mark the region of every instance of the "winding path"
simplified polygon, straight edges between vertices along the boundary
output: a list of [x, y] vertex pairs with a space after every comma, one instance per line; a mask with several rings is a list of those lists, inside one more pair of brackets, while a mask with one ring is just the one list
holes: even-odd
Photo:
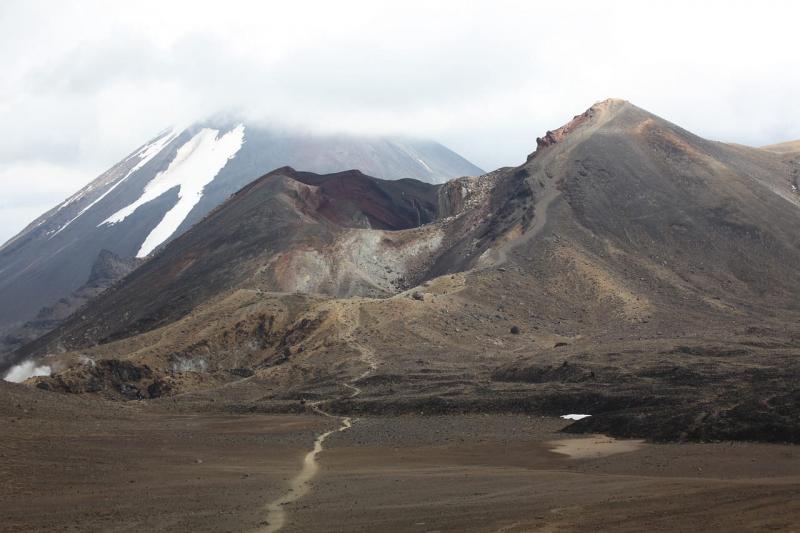
[[[266, 526], [258, 531], [265, 533], [274, 533], [285, 527], [287, 516], [284, 506], [298, 500], [307, 494], [311, 490], [310, 482], [316, 475], [319, 469], [317, 457], [324, 449], [324, 441], [333, 434], [344, 431], [352, 427], [352, 420], [348, 416], [341, 419], [342, 425], [337, 429], [328, 431], [318, 436], [314, 442], [313, 449], [306, 454], [301, 471], [291, 480], [289, 490], [281, 497], [268, 504], [266, 508], [267, 512]], [[324, 416], [333, 417], [328, 413], [322, 410], [315, 404], [311, 408]]]
[[[326, 417], [333, 418], [340, 418], [341, 424], [338, 428], [321, 434], [314, 441], [313, 449], [306, 454], [301, 471], [291, 480], [288, 491], [281, 497], [269, 503], [266, 507], [266, 525], [258, 530], [261, 533], [274, 533], [279, 531], [287, 524], [287, 514], [285, 506], [300, 499], [311, 491], [311, 482], [319, 471], [318, 455], [324, 450], [324, 443], [331, 435], [350, 429], [354, 421], [349, 417], [337, 417], [325, 411], [319, 406], [327, 400], [320, 400], [309, 404], [313, 411]], [[353, 342], [352, 345], [356, 346], [360, 353], [362, 361], [368, 365], [367, 369], [357, 377], [341, 385], [353, 391], [348, 398], [355, 398], [361, 394], [362, 390], [353, 384], [363, 379], [377, 369], [377, 363], [372, 350], [358, 343]]]
[[[291, 480], [288, 491], [284, 495], [266, 505], [266, 525], [257, 531], [261, 533], [274, 533], [279, 531], [287, 524], [287, 513], [285, 507], [307, 495], [311, 489], [311, 482], [319, 471], [318, 455], [324, 451], [324, 443], [331, 435], [350, 429], [354, 422], [350, 417], [337, 417], [325, 411], [320, 406], [328, 400], [322, 400], [308, 404], [313, 411], [323, 416], [341, 419], [341, 425], [336, 429], [320, 434], [314, 441], [313, 449], [306, 454], [301, 471]], [[495, 250], [494, 267], [507, 263], [509, 252], [538, 235], [547, 223], [547, 211], [551, 203], [559, 196], [560, 192], [553, 180], [549, 180], [535, 208], [533, 223], [529, 229], [517, 239], [502, 246]], [[368, 367], [363, 373], [348, 382], [339, 383], [349, 389], [353, 392], [348, 398], [356, 398], [363, 390], [354, 384], [376, 371], [378, 367], [374, 352], [368, 347], [356, 341], [353, 334], [361, 320], [355, 319], [345, 336], [351, 345], [360, 351], [361, 359]]]
[[522, 235], [516, 239], [510, 241], [499, 247], [495, 251], [495, 257], [492, 266], [497, 267], [505, 264], [508, 260], [508, 254], [514, 249], [528, 242], [538, 235], [544, 228], [547, 222], [547, 212], [550, 204], [561, 194], [554, 179], [548, 178], [540, 198], [535, 205], [533, 221], [530, 228]]

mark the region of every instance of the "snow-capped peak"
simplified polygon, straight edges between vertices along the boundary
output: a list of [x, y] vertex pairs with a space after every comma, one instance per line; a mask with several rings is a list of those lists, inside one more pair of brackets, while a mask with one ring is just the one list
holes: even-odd
[[176, 156], [167, 169], [155, 176], [145, 187], [141, 196], [136, 200], [107, 218], [102, 224], [114, 225], [123, 221], [143, 205], [178, 187], [178, 201], [164, 216], [143, 242], [136, 257], [145, 257], [176, 232], [179, 227], [202, 197], [205, 186], [212, 181], [229, 160], [238, 152], [244, 141], [245, 125], [241, 124], [219, 137], [219, 130], [207, 128], [201, 130], [177, 150]]
[[[112, 184], [105, 192], [85, 207], [74, 217], [54, 232], [51, 238], [64, 230], [90, 209], [101, 201], [133, 174], [144, 166], [163, 150], [181, 131], [173, 128], [167, 130], [152, 142], [143, 147], [129, 158], [139, 157], [139, 161], [123, 176]], [[92, 190], [94, 186], [90, 186], [84, 193], [85, 194]]]

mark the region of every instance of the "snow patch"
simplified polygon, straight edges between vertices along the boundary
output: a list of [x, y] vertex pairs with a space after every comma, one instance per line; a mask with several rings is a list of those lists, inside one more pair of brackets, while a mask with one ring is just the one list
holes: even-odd
[[[131, 157], [140, 157], [139, 161], [120, 179], [115, 182], [100, 196], [84, 208], [74, 217], [52, 234], [51, 238], [63, 231], [86, 212], [101, 201], [121, 184], [150, 161], [157, 155], [179, 134], [179, 130], [171, 129], [166, 131], [163, 135], [151, 143], [145, 146]], [[87, 193], [94, 187], [90, 186], [83, 194]]]
[[87, 194], [92, 191], [94, 187], [90, 185], [85, 188], [79, 191], [73, 195], [57, 206], [56, 213], [67, 207], [73, 203], [83, 198]]
[[50, 376], [51, 372], [51, 367], [46, 365], [38, 366], [31, 360], [28, 360], [12, 367], [6, 374], [4, 378], [5, 381], [16, 383], [20, 383], [34, 376]]
[[563, 415], [559, 418], [570, 420], [580, 420], [589, 417], [593, 416], [592, 415], [586, 414], [565, 414], [567, 415]]
[[427, 170], [432, 173], [433, 173], [433, 171], [421, 158], [417, 158], [417, 161]]
[[205, 186], [212, 181], [227, 163], [240, 149], [244, 141], [244, 124], [239, 125], [220, 137], [219, 130], [204, 128], [185, 144], [179, 148], [174, 159], [167, 169], [156, 175], [145, 187], [143, 194], [135, 201], [112, 215], [101, 224], [113, 225], [123, 221], [143, 205], [159, 197], [175, 187], [179, 187], [177, 203], [164, 215], [162, 219], [146, 238], [137, 254], [138, 258], [145, 257], [177, 231], [179, 227], [202, 197]]

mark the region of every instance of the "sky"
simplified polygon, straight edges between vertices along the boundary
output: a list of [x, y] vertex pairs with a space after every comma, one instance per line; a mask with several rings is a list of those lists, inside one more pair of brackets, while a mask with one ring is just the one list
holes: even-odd
[[800, 59], [796, 37], [800, 10], [799, 2], [679, 1], [394, 1], [279, 2], [140, 0], [136, 2], [4, 0], [0, 3], [0, 125], [0, 243], [169, 125], [190, 123], [220, 112], [235, 111], [250, 120], [329, 132], [409, 135], [436, 139], [486, 170], [522, 163], [546, 130], [556, 128], [597, 101], [610, 97], [623, 98], [707, 138], [757, 146], [800, 138]]

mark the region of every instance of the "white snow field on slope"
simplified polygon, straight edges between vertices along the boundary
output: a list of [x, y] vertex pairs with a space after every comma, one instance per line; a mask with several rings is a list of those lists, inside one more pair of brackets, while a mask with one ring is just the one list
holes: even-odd
[[424, 161], [420, 158], [417, 158], [417, 161], [428, 171], [432, 173], [433, 173], [433, 171], [429, 165]]
[[164, 132], [161, 136], [151, 143], [145, 146], [131, 157], [138, 157], [140, 158], [136, 165], [129, 170], [125, 175], [114, 183], [100, 196], [80, 211], [76, 216], [61, 227], [51, 236], [51, 238], [58, 234], [69, 226], [76, 220], [95, 205], [101, 201], [121, 184], [129, 177], [145, 165], [163, 150], [180, 132], [180, 130], [171, 129]]
[[136, 257], [140, 258], [145, 257], [177, 231], [179, 227], [202, 197], [205, 186], [212, 181], [225, 165], [240, 149], [244, 141], [244, 125], [241, 124], [219, 138], [219, 130], [204, 128], [185, 144], [179, 148], [174, 159], [167, 169], [157, 175], [146, 185], [142, 196], [132, 203], [112, 215], [101, 224], [116, 224], [123, 221], [143, 205], [159, 197], [175, 187], [179, 187], [177, 203], [167, 212], [158, 224], [145, 239]]
[[32, 360], [28, 360], [12, 367], [7, 373], [4, 378], [5, 381], [16, 383], [21, 383], [30, 377], [39, 376], [49, 376], [51, 373], [51, 368], [45, 365], [41, 366], [36, 366]]

